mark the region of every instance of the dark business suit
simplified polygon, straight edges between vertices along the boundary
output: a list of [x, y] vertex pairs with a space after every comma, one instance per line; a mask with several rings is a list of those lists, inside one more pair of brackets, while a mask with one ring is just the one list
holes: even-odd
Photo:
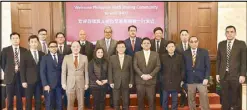
[[[166, 47], [167, 43], [167, 42], [163, 37], [160, 42], [159, 49], [160, 50], [155, 49], [157, 48], [157, 41], [154, 39], [151, 40], [151, 51], [156, 51], [158, 54], [159, 52], [160, 58], [162, 54], [167, 53], [165, 45]], [[160, 70], [157, 75], [157, 80], [156, 89], [159, 93], [161, 98], [160, 99], [160, 105], [162, 105], [163, 100], [162, 96], [163, 98], [163, 90], [161, 88], [162, 84], [161, 81], [162, 83], [161, 77]]]
[[[85, 43], [83, 46], [82, 42], [78, 41], [80, 44], [81, 48], [80, 53], [87, 56], [88, 60], [89, 63], [92, 59], [93, 57], [93, 52], [94, 48], [92, 43], [88, 41], [85, 41]], [[91, 107], [90, 98], [90, 89], [89, 87], [86, 91], [85, 89], [85, 94], [84, 95], [85, 99], [84, 103], [85, 101], [85, 106], [89, 108], [91, 108], [90, 105]]]
[[25, 90], [26, 98], [26, 110], [32, 110], [32, 98], [34, 94], [35, 100], [35, 110], [41, 110], [41, 99], [42, 87], [40, 77], [40, 63], [42, 59], [42, 55], [43, 56], [46, 54], [40, 51], [37, 52], [39, 57], [37, 65], [30, 50], [29, 50], [25, 52], [22, 59], [21, 60], [20, 71], [21, 77], [21, 81], [22, 83], [26, 82], [28, 86], [27, 87]]
[[217, 75], [220, 75], [220, 84], [222, 88], [222, 106], [223, 110], [229, 110], [232, 106], [234, 110], [238, 110], [242, 107], [238, 104], [240, 103], [238, 98], [240, 97], [240, 89], [241, 85], [239, 82], [239, 77], [242, 76], [246, 76], [246, 45], [244, 41], [242, 41], [235, 39], [235, 41], [233, 42], [230, 54], [229, 63], [229, 69], [230, 70], [226, 71], [227, 55], [227, 45], [228, 45], [226, 40], [223, 41], [218, 44], [217, 61], [217, 66], [216, 71], [217, 69]]
[[[14, 54], [13, 47], [11, 46], [9, 46], [5, 48], [4, 47], [1, 53], [1, 58], [0, 56], [1, 62], [1, 68], [3, 69], [4, 75], [4, 82], [6, 85], [8, 105], [7, 106], [8, 110], [13, 110], [13, 100], [15, 94], [16, 96], [17, 102], [17, 110], [22, 110], [22, 92], [23, 90], [20, 77], [20, 73], [19, 70], [16, 74], [15, 69], [15, 65]], [[26, 49], [21, 47], [19, 47], [19, 53], [20, 55], [19, 64], [21, 63], [22, 57], [26, 51]], [[19, 69], [20, 71], [20, 68]]]
[[[124, 55], [123, 63], [121, 68], [120, 60], [118, 55], [114, 55], [110, 57], [108, 73], [108, 76], [109, 84], [114, 84], [113, 93], [114, 108], [117, 110], [120, 110], [120, 98], [122, 95], [123, 109], [124, 110], [129, 110], [129, 84], [132, 84], [133, 86], [133, 68], [132, 57], [128, 55]], [[120, 93], [121, 91], [121, 95]]]
[[208, 52], [207, 50], [201, 48], [197, 48], [196, 54], [196, 58], [195, 65], [196, 66], [192, 67], [193, 62], [192, 61], [192, 54], [191, 49], [186, 50], [184, 53], [185, 67], [185, 71], [186, 83], [188, 83], [188, 96], [189, 108], [190, 106], [191, 110], [195, 110], [196, 108], [195, 98], [196, 90], [198, 90], [200, 95], [200, 104], [202, 108], [202, 110], [207, 110], [211, 109], [209, 107], [207, 85], [204, 85], [202, 84], [204, 79], [209, 79], [210, 71], [210, 61], [209, 57]]
[[182, 55], [184, 51], [185, 51], [189, 49], [190, 49], [189, 43], [187, 46], [188, 46], [186, 50], [184, 50], [184, 48], [182, 42], [178, 43], [176, 46], [176, 50], [175, 51], [180, 54]]
[[51, 55], [51, 53], [47, 54], [48, 55], [43, 56], [40, 66], [40, 74], [42, 85], [43, 87], [48, 85], [49, 87], [50, 85], [50, 91], [44, 91], [45, 98], [45, 102], [46, 110], [52, 110], [52, 102], [56, 102], [56, 110], [62, 110], [62, 90], [63, 92], [61, 85], [61, 68], [63, 59], [63, 55], [57, 54], [57, 58], [56, 59], [57, 61], [54, 60], [54, 56]]
[[58, 44], [58, 53], [62, 55], [67, 55], [72, 53], [72, 52], [69, 46], [65, 44], [64, 45], [63, 47], [62, 45], [62, 51], [60, 51], [60, 48]]
[[[138, 51], [140, 52], [136, 52], [134, 58], [134, 62], [133, 66], [136, 73], [135, 75], [135, 79], [137, 90], [138, 106], [138, 110], [144, 110], [144, 100], [145, 94], [147, 94], [149, 105], [149, 109], [151, 110], [155, 110], [156, 106], [155, 105], [155, 88], [157, 80], [157, 78], [156, 80], [157, 74], [160, 70], [161, 65], [160, 64], [159, 54], [155, 52], [151, 51], [150, 52], [149, 60], [148, 61], [148, 65], [146, 65], [145, 60], [144, 51]], [[152, 79], [146, 81], [141, 78], [142, 74], [143, 76], [144, 74], [148, 74], [152, 76]]]
[[130, 38], [129, 38], [124, 41], [126, 45], [126, 49], [125, 53], [128, 55], [132, 56], [133, 57], [136, 51], [137, 52], [142, 50], [141, 43], [142, 43], [142, 39], [138, 37], [136, 37], [134, 49], [133, 51], [132, 46], [132, 42]]

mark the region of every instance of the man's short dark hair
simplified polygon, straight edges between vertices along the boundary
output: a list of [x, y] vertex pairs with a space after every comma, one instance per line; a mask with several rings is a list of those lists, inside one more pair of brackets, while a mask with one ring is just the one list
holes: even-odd
[[57, 32], [55, 36], [55, 38], [59, 37], [57, 36], [61, 34], [61, 36], [62, 34], [64, 38], [65, 37], [64, 33], [60, 32]]
[[50, 41], [48, 44], [49, 47], [51, 45], [49, 44], [55, 43], [57, 46], [57, 42], [55, 41]]
[[39, 39], [37, 35], [31, 35], [30, 37], [29, 35], [28, 41], [29, 43], [31, 39], [37, 39], [38, 42], [39, 40]]
[[124, 41], [120, 40], [121, 41], [118, 41], [116, 45], [118, 46], [120, 44], [124, 44], [125, 48], [126, 46], [126, 45]]
[[151, 44], [151, 40], [147, 37], [144, 37], [142, 40], [142, 44], [145, 40], [148, 40]]
[[38, 34], [43, 31], [45, 31], [47, 34], [47, 30], [43, 28], [39, 30], [38, 33]]
[[190, 42], [190, 39], [194, 37], [195, 38], [198, 40], [199, 40], [197, 36], [191, 36], [189, 39]]
[[230, 25], [228, 26], [227, 26], [225, 30], [230, 29], [228, 28], [233, 28], [236, 33], [236, 29], [235, 26]]
[[163, 29], [160, 27], [156, 27], [155, 29], [154, 27], [153, 33], [154, 33], [159, 30], [162, 31], [163, 34]]
[[135, 28], [137, 32], [137, 27], [135, 25], [131, 25], [128, 27], [128, 31], [129, 31], [131, 27]]
[[10, 35], [10, 39], [11, 39], [13, 35], [18, 35], [18, 36], [20, 40], [20, 34], [16, 32], [12, 32]]
[[169, 40], [166, 45], [166, 47], [170, 44], [174, 44], [175, 47], [176, 45], [177, 44], [173, 41]]
[[189, 33], [188, 30], [184, 29], [180, 31], [180, 34], [185, 31], [185, 32]]

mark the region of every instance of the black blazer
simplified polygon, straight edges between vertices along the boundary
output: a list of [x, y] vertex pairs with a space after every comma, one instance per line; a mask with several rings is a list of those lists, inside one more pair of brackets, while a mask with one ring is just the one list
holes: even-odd
[[[233, 43], [230, 55], [229, 66], [230, 64], [229, 71], [230, 75], [232, 80], [239, 80], [239, 76], [246, 76], [246, 45], [244, 41], [242, 41], [235, 39], [234, 43]], [[223, 79], [225, 75], [226, 69], [227, 51], [227, 41], [225, 40], [218, 44], [217, 58], [216, 67], [216, 74], [221, 76], [219, 77], [222, 79]]]
[[[176, 50], [175, 51], [180, 54], [182, 55], [184, 51], [183, 46], [181, 41], [180, 43], [176, 45]], [[191, 48], [190, 47], [189, 44], [187, 50]], [[186, 51], [186, 50], [185, 49], [185, 51]]]
[[32, 54], [30, 50], [29, 50], [25, 52], [21, 59], [20, 72], [21, 77], [21, 81], [22, 83], [27, 82], [29, 84], [34, 84], [39, 81], [40, 81], [40, 63], [42, 59], [42, 55], [43, 56], [46, 54], [40, 51], [38, 51], [39, 57], [39, 62], [36, 64], [34, 59], [33, 58]]
[[[166, 40], [162, 38], [160, 44], [160, 48], [158, 52], [161, 56], [162, 54], [167, 53], [165, 45], [166, 46], [167, 45], [167, 41]], [[155, 39], [152, 39], [151, 42], [151, 51], [155, 51], [156, 53], [156, 44]]]
[[[13, 80], [15, 73], [15, 67], [14, 54], [12, 46], [9, 46], [5, 48], [4, 47], [0, 55], [1, 69], [2, 67], [4, 74], [5, 72], [4, 77], [4, 83], [6, 84], [10, 84], [14, 81]], [[20, 51], [20, 58], [19, 60], [21, 65], [22, 56], [23, 57], [25, 55], [23, 55], [27, 50], [25, 48], [21, 47], [19, 47]]]
[[64, 49], [62, 54], [64, 55], [68, 55], [72, 53], [72, 52], [69, 46], [65, 44], [64, 45]]
[[[81, 47], [80, 53], [87, 56], [88, 58], [89, 63], [90, 62], [92, 60], [93, 56], [94, 47], [92, 43], [88, 41], [85, 41], [85, 47], [83, 47], [83, 44], [82, 46], [79, 40], [78, 42], [80, 43]], [[85, 51], [85, 54], [83, 54], [84, 52], [82, 51]]]

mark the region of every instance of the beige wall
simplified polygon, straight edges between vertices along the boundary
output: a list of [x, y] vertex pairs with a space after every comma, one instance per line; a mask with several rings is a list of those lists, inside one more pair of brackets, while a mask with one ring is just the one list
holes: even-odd
[[226, 39], [225, 34], [225, 30], [226, 26], [231, 25], [235, 26], [237, 31], [237, 35], [236, 37], [237, 39], [246, 41], [246, 10], [247, 6], [246, 2], [218, 2], [218, 27], [217, 42], [219, 43], [221, 41]]

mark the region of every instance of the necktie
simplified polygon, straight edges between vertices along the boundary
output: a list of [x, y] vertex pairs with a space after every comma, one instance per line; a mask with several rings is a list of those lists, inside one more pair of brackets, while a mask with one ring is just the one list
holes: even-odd
[[229, 62], [231, 49], [231, 41], [228, 42], [227, 51], [227, 58], [226, 62], [227, 60], [226, 68], [229, 72]]
[[132, 44], [132, 49], [134, 52], [135, 44], [135, 40], [134, 39], [130, 40], [132, 41], [131, 46]]
[[55, 64], [56, 66], [58, 63], [56, 56], [57, 55], [53, 55]]
[[43, 52], [46, 53], [47, 53], [46, 44], [47, 43], [43, 42]]
[[193, 62], [192, 67], [196, 66], [195, 65], [196, 61], [196, 53], [197, 52], [193, 51], [192, 60], [192, 64]]
[[159, 52], [160, 45], [159, 44], [160, 41], [155, 41], [157, 42], [156, 45], [156, 52]]
[[14, 53], [15, 65], [17, 65], [19, 67], [20, 66], [19, 63], [18, 50], [18, 48], [15, 48], [15, 55]]
[[187, 49], [186, 43], [184, 43], [184, 51], [188, 50]]
[[62, 54], [63, 53], [62, 48], [62, 46], [59, 46], [59, 53]]
[[86, 46], [84, 42], [82, 42], [81, 50], [83, 55], [86, 55], [86, 52], [85, 48]]
[[78, 68], [78, 56], [75, 56], [75, 58], [74, 62], [75, 68]]
[[34, 55], [34, 59], [37, 65], [38, 62], [37, 55], [36, 51], [33, 51]]
[[109, 49], [109, 42], [110, 42], [108, 38], [106, 41], [107, 43], [106, 47], [107, 45], [107, 53]]

